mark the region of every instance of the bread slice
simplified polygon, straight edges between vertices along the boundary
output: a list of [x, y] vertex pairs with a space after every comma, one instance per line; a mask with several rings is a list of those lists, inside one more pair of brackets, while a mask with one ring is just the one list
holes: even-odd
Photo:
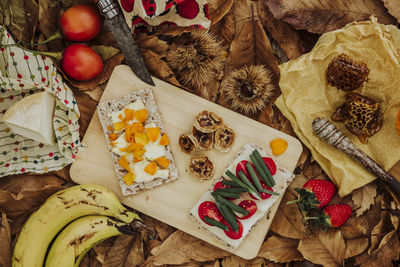
[[122, 178], [127, 174], [127, 171], [121, 167], [118, 163], [120, 156], [116, 153], [112, 151], [112, 147], [108, 138], [109, 134], [113, 132], [108, 129], [113, 125], [111, 117], [113, 113], [123, 110], [126, 106], [140, 98], [148, 112], [148, 116], [144, 125], [151, 123], [153, 123], [160, 128], [161, 133], [165, 133], [165, 128], [162, 122], [160, 114], [151, 89], [142, 89], [144, 90], [139, 90], [123, 97], [110, 100], [99, 103], [97, 109], [99, 117], [105, 136], [111, 154], [116, 175], [119, 181], [123, 196], [134, 194], [144, 190], [153, 188], [174, 180], [178, 179], [178, 171], [173, 158], [169, 144], [166, 147], [166, 153], [165, 157], [171, 162], [168, 167], [169, 171], [169, 176], [166, 178], [157, 177], [151, 181], [143, 182], [133, 182], [133, 184], [128, 186]]
[[273, 177], [276, 183], [273, 187], [274, 192], [279, 193], [279, 196], [273, 195], [267, 199], [263, 200], [257, 200], [253, 199], [246, 193], [242, 193], [239, 199], [233, 200], [233, 203], [238, 204], [244, 200], [252, 200], [256, 203], [258, 208], [256, 213], [251, 217], [245, 220], [240, 220], [243, 226], [243, 236], [236, 240], [230, 238], [225, 235], [224, 231], [216, 227], [205, 224], [200, 218], [198, 212], [199, 207], [202, 202], [207, 201], [215, 202], [215, 199], [211, 195], [212, 192], [216, 183], [222, 180], [222, 178], [218, 178], [215, 182], [201, 197], [190, 211], [190, 214], [193, 220], [197, 223], [199, 227], [205, 230], [215, 237], [227, 250], [232, 252], [236, 250], [259, 221], [266, 215], [272, 222], [271, 210], [275, 205], [279, 205], [281, 199], [287, 188], [294, 178], [294, 175], [287, 169], [276, 161], [274, 157], [270, 155], [259, 146], [253, 143], [246, 143], [227, 166], [221, 176], [226, 176], [225, 171], [229, 170], [233, 173], [235, 173], [236, 167], [239, 162], [243, 160], [250, 160], [249, 156], [256, 148], [263, 157], [269, 157], [273, 159], [276, 164], [277, 170]]

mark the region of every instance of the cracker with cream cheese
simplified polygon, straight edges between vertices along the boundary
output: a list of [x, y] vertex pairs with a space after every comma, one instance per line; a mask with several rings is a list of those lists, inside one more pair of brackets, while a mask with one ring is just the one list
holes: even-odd
[[100, 103], [97, 108], [100, 120], [112, 158], [117, 178], [118, 178], [123, 195], [129, 195], [137, 193], [143, 190], [150, 189], [172, 181], [178, 178], [178, 172], [170, 149], [168, 137], [166, 133], [151, 89], [142, 89], [125, 96]]

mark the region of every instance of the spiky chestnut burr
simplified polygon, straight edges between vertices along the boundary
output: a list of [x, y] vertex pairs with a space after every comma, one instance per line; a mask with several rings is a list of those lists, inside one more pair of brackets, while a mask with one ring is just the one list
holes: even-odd
[[276, 87], [274, 83], [274, 76], [271, 70], [261, 65], [256, 66], [252, 65], [250, 66], [245, 66], [239, 69], [232, 71], [224, 84], [222, 89], [226, 96], [226, 101], [230, 104], [232, 108], [246, 114], [253, 114], [264, 109], [275, 93]]
[[226, 61], [226, 56], [227, 54], [217, 39], [206, 30], [195, 30], [190, 33], [190, 39], [168, 52], [166, 58], [168, 64], [174, 72], [179, 82], [190, 90], [197, 91], [203, 87], [207, 83], [214, 78], [218, 79], [221, 75]]

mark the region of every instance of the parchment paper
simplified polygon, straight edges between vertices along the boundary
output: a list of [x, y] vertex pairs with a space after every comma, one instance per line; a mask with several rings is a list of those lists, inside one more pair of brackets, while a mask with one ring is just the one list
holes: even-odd
[[361, 149], [385, 169], [390, 169], [400, 158], [400, 138], [397, 134], [395, 123], [396, 114], [400, 107], [400, 30], [394, 26], [378, 24], [375, 17], [371, 17], [370, 21], [357, 23], [353, 22], [341, 29], [323, 34], [311, 52], [280, 66], [281, 75], [279, 84], [283, 94], [276, 100], [276, 105], [290, 121], [296, 133], [301, 140], [311, 151], [314, 158], [338, 187], [339, 195], [343, 196], [364, 185], [374, 180], [374, 176], [361, 167], [358, 163], [340, 151], [319, 139], [312, 130], [311, 124], [315, 117], [331, 118], [334, 111], [345, 102], [346, 92], [337, 89], [327, 84], [325, 72], [332, 59], [343, 52], [355, 60], [365, 62], [370, 70], [369, 79], [361, 88], [353, 91], [372, 98], [376, 101], [382, 102], [382, 112], [384, 119], [382, 129], [368, 140], [368, 144], [362, 144], [355, 135], [348, 130], [343, 123], [333, 122], [355, 145]]

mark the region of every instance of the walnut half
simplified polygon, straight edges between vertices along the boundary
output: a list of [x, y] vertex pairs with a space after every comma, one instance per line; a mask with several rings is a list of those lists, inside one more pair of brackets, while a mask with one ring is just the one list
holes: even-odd
[[189, 167], [190, 174], [194, 177], [198, 179], [207, 180], [211, 178], [213, 176], [214, 172], [214, 164], [210, 161], [208, 157], [204, 155], [202, 155], [192, 156]]
[[222, 126], [222, 127], [216, 130], [214, 134], [214, 148], [222, 152], [228, 152], [231, 148], [233, 144], [235, 139], [235, 135], [234, 131], [230, 128], [226, 126]]

